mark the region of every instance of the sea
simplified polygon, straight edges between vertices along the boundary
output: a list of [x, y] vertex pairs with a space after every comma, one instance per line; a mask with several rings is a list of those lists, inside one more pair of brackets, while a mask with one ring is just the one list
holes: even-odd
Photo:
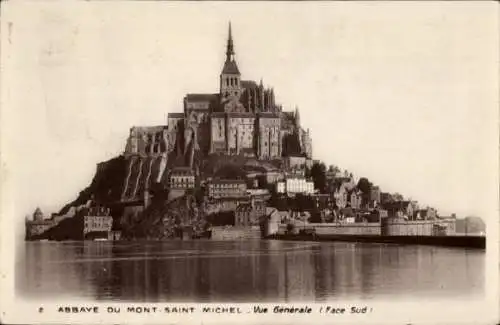
[[459, 298], [468, 299], [485, 295], [485, 251], [472, 249], [435, 247], [431, 246], [403, 246], [391, 244], [333, 242], [297, 242], [272, 240], [218, 241], [208, 240], [127, 241], [25, 242], [16, 260], [16, 295], [26, 299], [72, 298], [122, 302], [221, 302], [322, 302], [345, 299], [368, 300], [372, 299]]

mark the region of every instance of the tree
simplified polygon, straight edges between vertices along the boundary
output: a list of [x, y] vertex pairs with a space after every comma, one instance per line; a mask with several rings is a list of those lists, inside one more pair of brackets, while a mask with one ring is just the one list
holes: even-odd
[[365, 177], [361, 177], [358, 182], [357, 187], [362, 193], [362, 197], [363, 205], [365, 205], [369, 203], [371, 195], [371, 190], [373, 186], [373, 184]]
[[393, 194], [392, 195], [392, 199], [395, 201], [403, 201], [404, 199], [403, 195], [402, 195], [399, 193], [395, 193]]
[[314, 183], [314, 188], [319, 190], [322, 194], [323, 193], [325, 192], [326, 184], [326, 167], [324, 163], [321, 163], [315, 162], [311, 168], [311, 169], [310, 173]]
[[337, 166], [333, 165], [329, 165], [328, 172], [336, 174], [340, 173], [340, 169]]

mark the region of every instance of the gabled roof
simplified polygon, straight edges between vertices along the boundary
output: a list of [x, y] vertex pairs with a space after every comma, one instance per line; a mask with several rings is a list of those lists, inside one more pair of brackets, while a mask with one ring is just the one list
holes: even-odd
[[216, 100], [218, 98], [218, 94], [199, 94], [194, 93], [190, 94], [186, 94], [185, 98], [187, 101], [194, 102], [203, 102]]
[[235, 74], [240, 75], [240, 74], [239, 70], [235, 61], [226, 61], [222, 70], [222, 74]]

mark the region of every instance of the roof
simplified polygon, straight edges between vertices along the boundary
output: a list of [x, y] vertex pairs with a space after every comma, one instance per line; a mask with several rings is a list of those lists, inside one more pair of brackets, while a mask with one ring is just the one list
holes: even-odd
[[244, 88], [257, 88], [258, 86], [256, 82], [252, 80], [242, 80], [241, 83], [241, 87]]
[[191, 169], [190, 167], [175, 167], [171, 170], [170, 174], [183, 174], [194, 175], [194, 173]]
[[257, 115], [262, 118], [280, 118], [280, 114], [276, 112], [259, 112]]
[[185, 99], [188, 101], [195, 102], [197, 102], [204, 101], [202, 102], [216, 100], [218, 96], [218, 94], [197, 94], [193, 93], [191, 94], [186, 94]]
[[166, 125], [159, 125], [157, 126], [133, 126], [131, 129], [131, 131], [147, 133], [153, 133], [162, 131], [168, 128], [167, 127]]
[[184, 113], [175, 112], [173, 113], [168, 113], [168, 118], [184, 118]]
[[224, 184], [235, 184], [233, 183], [239, 184], [244, 183], [246, 184], [245, 180], [233, 179], [213, 179], [209, 182], [211, 183]]
[[29, 220], [27, 223], [30, 225], [51, 225], [55, 222], [54, 221], [49, 219], [46, 219], [42, 220]]
[[222, 71], [222, 74], [236, 74], [240, 75], [240, 73], [236, 63], [233, 59], [233, 61], [227, 61], [229, 60], [225, 61]]
[[269, 190], [265, 189], [247, 189], [247, 193], [251, 195], [266, 195], [270, 194]]
[[213, 112], [209, 115], [213, 118], [217, 117], [222, 118], [220, 117], [225, 117], [226, 113], [224, 112]]
[[255, 114], [251, 112], [228, 112], [227, 115], [229, 117], [236, 117], [236, 118], [240, 117], [251, 118], [255, 118]]

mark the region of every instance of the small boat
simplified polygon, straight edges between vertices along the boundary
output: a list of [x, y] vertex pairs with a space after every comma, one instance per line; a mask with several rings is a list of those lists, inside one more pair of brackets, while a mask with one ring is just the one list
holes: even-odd
[[106, 238], [98, 238], [94, 239], [94, 241], [108, 241], [108, 239]]

